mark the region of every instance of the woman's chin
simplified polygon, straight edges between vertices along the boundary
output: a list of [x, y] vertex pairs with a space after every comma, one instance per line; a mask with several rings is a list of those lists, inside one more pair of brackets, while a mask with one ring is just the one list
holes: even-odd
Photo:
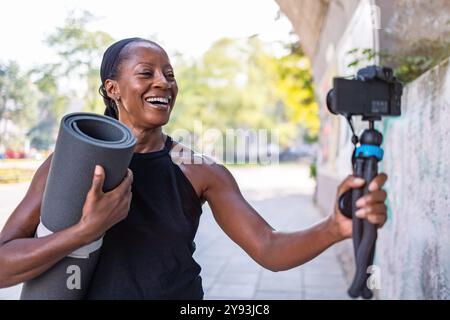
[[167, 124], [170, 118], [170, 113], [166, 113], [168, 114], [162, 114], [149, 116], [144, 119], [146, 124], [152, 127], [157, 127], [162, 126]]
[[170, 113], [171, 110], [173, 106], [170, 103], [166, 104], [158, 103], [152, 103], [144, 102], [144, 108], [145, 110], [154, 112], [159, 113]]

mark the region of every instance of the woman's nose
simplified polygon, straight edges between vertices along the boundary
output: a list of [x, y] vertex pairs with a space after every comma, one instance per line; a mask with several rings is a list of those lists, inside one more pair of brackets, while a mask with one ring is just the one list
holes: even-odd
[[168, 88], [169, 84], [165, 76], [162, 72], [156, 72], [153, 83], [153, 86], [159, 88], [165, 89]]

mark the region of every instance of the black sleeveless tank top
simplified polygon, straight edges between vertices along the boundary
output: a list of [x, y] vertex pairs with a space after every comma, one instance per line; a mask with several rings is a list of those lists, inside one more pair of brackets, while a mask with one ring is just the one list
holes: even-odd
[[203, 292], [200, 274], [201, 269], [192, 256], [195, 249], [194, 237], [197, 231], [202, 208], [202, 204], [190, 182], [179, 167], [172, 161], [169, 153], [172, 146], [172, 140], [168, 135], [163, 150], [147, 153], [135, 153], [129, 166], [133, 173], [132, 198], [130, 210], [127, 218], [113, 226], [105, 235], [98, 264], [91, 281], [86, 299], [203, 299]]

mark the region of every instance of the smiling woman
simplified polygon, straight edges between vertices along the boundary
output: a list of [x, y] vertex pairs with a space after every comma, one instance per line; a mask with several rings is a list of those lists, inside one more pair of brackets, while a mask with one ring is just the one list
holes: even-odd
[[[102, 84], [100, 88], [100, 92], [107, 106], [105, 114], [118, 119], [118, 108], [126, 106], [136, 106], [126, 110], [129, 115], [123, 121], [131, 127], [138, 127], [143, 124], [148, 123], [162, 126], [168, 122], [170, 113], [174, 105], [178, 89], [173, 70], [166, 52], [155, 42], [139, 38], [128, 38], [120, 41], [113, 45], [105, 52], [101, 68], [101, 76]], [[138, 124], [132, 122], [137, 119], [132, 116], [144, 111]], [[149, 82], [150, 81], [153, 89], [149, 91]], [[126, 64], [122, 63], [127, 60]]]
[[[38, 170], [25, 197], [10, 217], [0, 236], [0, 287], [11, 285], [31, 279], [44, 272], [73, 251], [105, 234], [98, 264], [87, 293], [86, 299], [203, 299], [203, 289], [199, 266], [192, 256], [195, 250], [194, 238], [197, 231], [203, 203], [208, 201], [217, 222], [224, 232], [259, 264], [272, 271], [286, 270], [300, 265], [314, 258], [331, 245], [352, 235], [352, 221], [339, 212], [338, 205], [328, 217], [307, 229], [290, 232], [275, 231], [243, 197], [231, 173], [224, 167], [174, 141], [161, 130], [168, 121], [176, 100], [178, 89], [173, 70], [166, 52], [157, 43], [139, 38], [129, 38], [112, 44], [105, 52], [101, 68], [101, 92], [106, 106], [105, 114], [115, 118], [130, 128], [137, 141], [129, 168], [133, 172], [116, 189], [105, 193], [101, 190], [106, 175], [102, 168], [98, 167], [82, 210], [82, 217], [76, 225], [39, 239], [33, 238], [39, 219], [43, 192], [51, 161], [50, 157]], [[370, 193], [358, 201], [359, 217], [381, 226], [386, 219], [385, 192], [381, 189], [387, 178], [385, 174], [380, 174], [369, 184]], [[337, 189], [337, 197], [352, 188], [362, 188], [364, 180], [348, 176]]]

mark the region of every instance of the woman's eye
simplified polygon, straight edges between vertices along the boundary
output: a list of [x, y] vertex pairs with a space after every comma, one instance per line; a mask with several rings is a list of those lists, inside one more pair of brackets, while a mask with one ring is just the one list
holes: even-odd
[[153, 72], [147, 71], [143, 72], [140, 73], [140, 74], [145, 76], [149, 76], [149, 77], [153, 76]]

